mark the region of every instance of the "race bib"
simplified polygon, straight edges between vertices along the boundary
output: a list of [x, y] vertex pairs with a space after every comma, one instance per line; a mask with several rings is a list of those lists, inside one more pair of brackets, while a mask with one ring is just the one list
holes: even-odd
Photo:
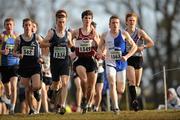
[[79, 52], [90, 52], [91, 50], [92, 45], [91, 42], [84, 42], [80, 44], [79, 48]]
[[110, 54], [112, 59], [115, 60], [120, 60], [122, 56], [122, 52], [120, 51], [111, 51]]
[[22, 54], [28, 56], [34, 56], [35, 54], [35, 47], [31, 46], [23, 46], [22, 49]]
[[9, 50], [9, 54], [12, 54], [13, 53], [14, 45], [8, 44], [7, 43], [6, 48], [10, 49]]
[[61, 59], [65, 59], [66, 55], [66, 47], [54, 47], [53, 59], [54, 58]]

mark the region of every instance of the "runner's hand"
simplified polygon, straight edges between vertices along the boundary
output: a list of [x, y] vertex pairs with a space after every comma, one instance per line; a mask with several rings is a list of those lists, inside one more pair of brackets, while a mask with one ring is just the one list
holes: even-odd
[[44, 64], [44, 60], [41, 58], [39, 58], [38, 61], [38, 63], [43, 64]]
[[18, 54], [18, 56], [21, 60], [23, 58], [23, 54]]
[[122, 56], [121, 59], [123, 61], [127, 61], [127, 57], [126, 56]]
[[9, 49], [8, 48], [4, 48], [6, 49], [2, 50], [2, 52], [4, 55], [8, 55], [9, 53]]

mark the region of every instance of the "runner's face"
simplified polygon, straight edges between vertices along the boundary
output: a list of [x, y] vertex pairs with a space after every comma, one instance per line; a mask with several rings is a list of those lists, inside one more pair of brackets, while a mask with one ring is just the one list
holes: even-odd
[[88, 15], [86, 16], [84, 16], [82, 20], [84, 25], [86, 26], [90, 26], [92, 22], [92, 16]]
[[136, 17], [132, 16], [130, 17], [128, 17], [126, 22], [127, 26], [132, 27], [136, 26], [137, 21]]
[[110, 29], [114, 31], [116, 31], [120, 29], [120, 23], [119, 19], [114, 18], [113, 20], [112, 18], [109, 24]]
[[32, 23], [32, 32], [35, 33], [37, 32], [37, 27], [35, 23]]
[[56, 22], [57, 26], [57, 27], [61, 28], [65, 28], [66, 24], [66, 18], [65, 17], [63, 18], [57, 18]]
[[5, 29], [8, 31], [13, 31], [14, 26], [14, 22], [13, 21], [9, 21], [5, 23]]
[[32, 22], [30, 21], [26, 21], [28, 22], [25, 22], [23, 26], [24, 28], [24, 32], [32, 32]]

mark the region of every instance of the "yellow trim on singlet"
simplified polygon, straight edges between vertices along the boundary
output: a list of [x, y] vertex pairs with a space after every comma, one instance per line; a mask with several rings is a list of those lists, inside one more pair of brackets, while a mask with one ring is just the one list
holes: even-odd
[[[3, 44], [3, 43], [7, 41], [8, 38], [13, 38], [15, 41], [16, 37], [16, 34], [14, 32], [12, 35], [8, 34], [9, 35], [2, 33], [0, 35], [1, 44], [0, 42], [0, 50], [2, 50]], [[0, 54], [0, 67], [2, 63], [2, 54]], [[3, 35], [3, 36], [2, 37], [2, 35]]]

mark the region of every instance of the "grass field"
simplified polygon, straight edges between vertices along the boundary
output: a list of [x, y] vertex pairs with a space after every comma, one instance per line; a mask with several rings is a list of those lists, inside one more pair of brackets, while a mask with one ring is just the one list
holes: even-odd
[[32, 115], [24, 115], [20, 114], [10, 115], [2, 115], [0, 116], [0, 120], [180, 120], [180, 111], [165, 111], [147, 110], [145, 111], [140, 111], [136, 112], [130, 111], [121, 111], [119, 115], [116, 115], [111, 112], [100, 112], [92, 113], [94, 112], [87, 113], [82, 115], [81, 113], [66, 113], [65, 115], [61, 115], [53, 113], [44, 114]]

